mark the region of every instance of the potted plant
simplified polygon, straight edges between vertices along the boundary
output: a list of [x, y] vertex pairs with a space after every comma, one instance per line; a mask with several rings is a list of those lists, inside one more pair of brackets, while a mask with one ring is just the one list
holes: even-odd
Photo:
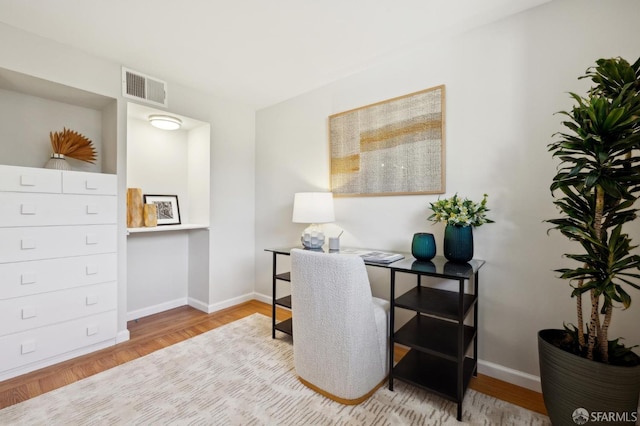
[[[565, 256], [577, 263], [571, 267], [558, 269], [561, 278], [569, 280], [573, 289], [571, 296], [577, 300], [577, 325], [565, 325], [564, 330], [542, 330], [537, 334], [543, 395], [553, 425], [583, 424], [587, 421], [608, 422], [615, 424], [635, 423], [640, 389], [640, 358], [617, 339], [609, 340], [609, 330], [615, 308], [629, 309], [631, 302], [629, 290], [640, 289], [640, 256], [635, 254], [631, 239], [624, 231], [624, 225], [636, 219], [638, 209], [635, 204], [640, 191], [640, 59], [631, 65], [622, 58], [600, 59], [581, 78], [588, 78], [595, 84], [584, 97], [571, 93], [575, 103], [571, 110], [560, 112], [567, 118], [562, 123], [566, 130], [555, 135], [560, 139], [548, 146], [553, 157], [561, 161], [550, 188], [562, 217], [548, 221], [563, 235], [580, 245], [580, 253]], [[588, 297], [590, 312], [586, 322], [583, 317], [583, 296]]]
[[474, 250], [472, 228], [481, 226], [486, 223], [493, 223], [493, 220], [487, 219], [486, 214], [489, 210], [486, 206], [488, 194], [484, 194], [482, 201], [478, 203], [466, 198], [461, 198], [456, 194], [448, 199], [438, 200], [434, 203], [430, 203], [430, 207], [433, 212], [427, 219], [436, 222], [446, 222], [444, 241], [444, 256], [450, 261], [464, 263], [472, 259]]

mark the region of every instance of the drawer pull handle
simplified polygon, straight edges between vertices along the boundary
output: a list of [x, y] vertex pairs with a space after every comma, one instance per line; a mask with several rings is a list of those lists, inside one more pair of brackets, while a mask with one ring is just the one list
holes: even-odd
[[87, 306], [94, 305], [98, 303], [98, 296], [96, 295], [88, 295], [86, 298], [86, 304]]
[[88, 190], [96, 190], [98, 189], [98, 185], [97, 183], [93, 181], [87, 180], [85, 183], [85, 188]]
[[86, 237], [86, 244], [89, 245], [93, 245], [98, 244], [98, 238], [96, 234], [87, 234]]
[[87, 265], [86, 266], [86, 275], [93, 275], [98, 274], [98, 265], [96, 264], [89, 264]]
[[97, 334], [98, 332], [98, 326], [94, 324], [90, 324], [92, 325], [88, 325], [86, 331], [87, 329], [87, 336], [91, 336]]
[[36, 341], [34, 340], [30, 340], [32, 341], [27, 341], [22, 343], [21, 346], [21, 354], [26, 354], [30, 353], [35, 352], [36, 348]]
[[27, 319], [36, 317], [37, 315], [35, 307], [32, 306], [22, 307], [22, 319]]
[[23, 285], [36, 283], [37, 279], [37, 274], [34, 272], [26, 272], [21, 275], [21, 284]]
[[86, 209], [87, 214], [98, 214], [99, 212], [98, 206], [95, 204], [88, 204], [87, 207], [87, 211]]
[[21, 214], [24, 215], [35, 215], [36, 213], [36, 205], [34, 204], [22, 204], [21, 207]]
[[30, 238], [25, 238], [21, 240], [21, 249], [25, 250], [30, 249], [35, 249], [36, 247], [36, 242], [34, 239]]
[[36, 186], [37, 181], [35, 176], [31, 175], [21, 175], [20, 180], [20, 185], [23, 186]]

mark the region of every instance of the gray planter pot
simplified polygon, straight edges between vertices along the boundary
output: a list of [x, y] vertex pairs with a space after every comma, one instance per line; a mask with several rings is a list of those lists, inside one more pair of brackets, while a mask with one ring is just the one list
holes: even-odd
[[538, 332], [538, 345], [541, 381], [544, 401], [550, 418], [554, 426], [583, 424], [622, 425], [635, 424], [638, 417], [637, 409], [640, 392], [640, 366], [631, 367], [615, 366], [589, 360], [565, 351], [552, 343], [556, 338], [565, 334], [564, 330], [549, 329]]

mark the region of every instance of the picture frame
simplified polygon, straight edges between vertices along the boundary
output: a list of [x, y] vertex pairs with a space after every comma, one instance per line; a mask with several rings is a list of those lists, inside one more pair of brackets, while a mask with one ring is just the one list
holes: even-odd
[[144, 194], [144, 204], [155, 204], [157, 208], [157, 226], [166, 225], [177, 225], [181, 224], [178, 199], [178, 195], [166, 195]]
[[445, 194], [445, 84], [328, 116], [330, 160], [330, 187], [334, 196], [372, 196], [426, 194]]

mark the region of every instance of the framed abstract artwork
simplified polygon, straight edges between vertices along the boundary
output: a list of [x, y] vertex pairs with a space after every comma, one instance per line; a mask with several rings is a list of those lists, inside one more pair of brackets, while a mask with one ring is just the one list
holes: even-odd
[[152, 195], [144, 194], [144, 204], [155, 204], [157, 208], [157, 225], [176, 225], [181, 223], [180, 218], [178, 199], [177, 195]]
[[330, 163], [331, 190], [335, 196], [366, 196], [424, 194], [440, 194], [445, 192], [445, 86], [443, 85], [329, 116]]

